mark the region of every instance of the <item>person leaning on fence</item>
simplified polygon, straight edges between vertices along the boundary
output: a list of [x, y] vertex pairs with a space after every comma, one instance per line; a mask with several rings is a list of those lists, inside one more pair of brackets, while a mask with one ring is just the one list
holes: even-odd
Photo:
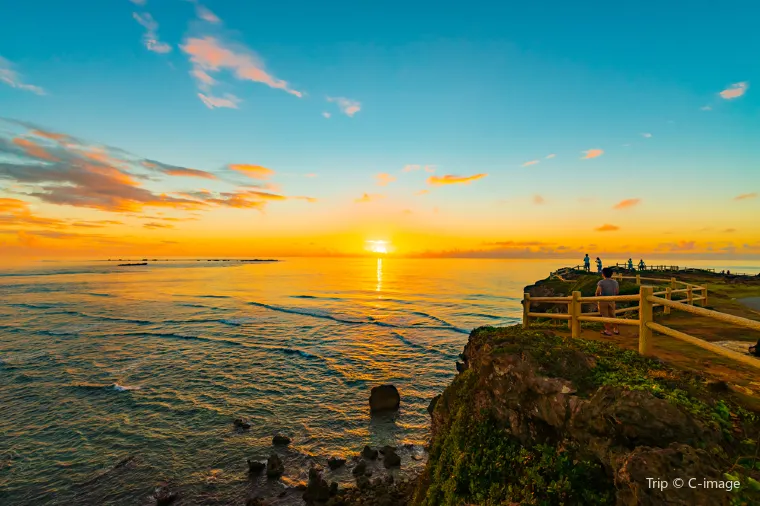
[[602, 272], [602, 262], [600, 258], [596, 256], [596, 260], [595, 260], [597, 268], [597, 271], [600, 275]]
[[641, 271], [645, 270], [645, 266], [646, 267], [644, 262], [643, 259], [640, 259], [638, 266], [639, 266], [639, 270]]
[[[598, 282], [595, 296], [614, 296], [619, 294], [619, 285], [617, 281], [611, 278], [613, 274], [612, 268], [607, 267], [602, 270], [603, 279]], [[598, 304], [599, 312], [602, 317], [615, 318], [615, 301], [600, 301]], [[620, 334], [617, 324], [604, 323], [604, 329], [601, 333], [606, 336], [616, 335]]]
[[585, 271], [589, 272], [590, 270], [590, 258], [588, 254], [586, 254], [583, 260], [584, 264], [584, 267]]

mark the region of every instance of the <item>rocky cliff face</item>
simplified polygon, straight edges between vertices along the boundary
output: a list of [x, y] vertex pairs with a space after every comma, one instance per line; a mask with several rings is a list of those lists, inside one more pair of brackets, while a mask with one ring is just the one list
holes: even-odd
[[[416, 489], [413, 504], [430, 506], [474, 504], [604, 504], [633, 505], [680, 504], [687, 505], [760, 504], [760, 462], [757, 439], [760, 432], [758, 416], [744, 409], [725, 384], [712, 383], [694, 374], [679, 371], [608, 344], [560, 337], [541, 330], [525, 331], [518, 327], [498, 328], [485, 327], [473, 331], [462, 355], [464, 365], [453, 383], [431, 403], [432, 433], [429, 461]], [[739, 488], [729, 492], [724, 488], [733, 481], [741, 482]], [[724, 489], [704, 485], [704, 480], [723, 484]]]

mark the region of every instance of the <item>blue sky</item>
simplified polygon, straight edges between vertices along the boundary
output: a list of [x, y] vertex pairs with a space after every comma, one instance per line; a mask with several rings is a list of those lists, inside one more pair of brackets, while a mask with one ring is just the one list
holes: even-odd
[[[521, 202], [538, 193], [548, 203], [559, 201], [570, 192], [580, 197], [610, 190], [614, 200], [642, 194], [664, 200], [668, 192], [651, 184], [676, 185], [703, 200], [717, 192], [723, 199], [759, 191], [760, 101], [752, 86], [760, 81], [760, 39], [755, 30], [760, 8], [758, 2], [638, 2], [631, 4], [604, 2], [378, 2], [370, 5], [354, 2], [266, 2], [159, 0], [58, 1], [6, 2], [0, 18], [0, 54], [21, 82], [44, 88], [45, 95], [0, 84], [0, 116], [22, 120], [171, 164], [213, 172], [231, 163], [253, 163], [274, 168], [293, 194], [310, 192], [320, 199], [348, 199], [373, 191], [376, 173], [395, 173], [400, 196], [426, 188], [424, 170], [402, 177], [404, 165], [435, 165], [438, 174], [488, 174], [488, 183], [468, 192], [448, 186], [430, 197], [432, 204], [479, 207], [505, 201]], [[284, 88], [235, 77], [230, 67], [221, 70], [193, 60], [189, 46], [210, 39], [283, 84]], [[197, 94], [235, 101], [236, 108], [207, 107]], [[344, 97], [359, 109], [348, 115], [326, 97]], [[201, 69], [217, 82], [206, 88], [189, 72]], [[582, 160], [584, 150], [604, 150], [595, 160]], [[723, 98], [719, 92], [740, 89], [741, 93]]]

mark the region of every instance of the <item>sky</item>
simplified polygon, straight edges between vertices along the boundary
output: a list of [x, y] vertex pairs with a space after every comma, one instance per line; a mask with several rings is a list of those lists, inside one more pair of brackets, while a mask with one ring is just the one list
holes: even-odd
[[389, 1], [381, 2], [243, 2], [228, 0], [0, 0], [0, 253], [9, 258], [137, 256], [333, 256], [379, 254], [419, 257], [572, 258], [582, 255], [760, 257], [760, 37], [755, 35], [760, 3], [738, 0], [717, 9], [713, 2], [505, 2]]

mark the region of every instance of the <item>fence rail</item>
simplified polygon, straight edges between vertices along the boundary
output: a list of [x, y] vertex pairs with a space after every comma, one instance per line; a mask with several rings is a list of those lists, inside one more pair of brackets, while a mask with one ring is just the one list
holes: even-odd
[[[708, 292], [706, 287], [683, 282], [675, 279], [643, 278], [638, 275], [633, 278], [615, 274], [615, 279], [635, 279], [639, 285], [643, 279], [668, 285], [664, 291], [654, 292], [654, 286], [642, 285], [638, 295], [599, 296], [583, 297], [580, 291], [574, 291], [570, 297], [533, 297], [528, 293], [524, 293], [523, 306], [523, 328], [529, 328], [531, 319], [544, 318], [559, 320], [567, 320], [573, 338], [581, 337], [581, 322], [596, 322], [639, 327], [638, 353], [647, 356], [652, 356], [652, 332], [657, 332], [691, 344], [760, 370], [760, 360], [721, 347], [680, 331], [669, 328], [654, 321], [654, 307], [663, 307], [666, 315], [673, 310], [682, 311], [750, 329], [760, 331], [760, 321], [753, 320], [708, 309], [693, 305], [698, 302], [705, 306], [708, 300]], [[583, 303], [604, 302], [638, 302], [638, 306], [616, 309], [615, 314], [638, 311], [638, 319], [601, 317], [599, 312], [587, 313], [581, 312]], [[568, 304], [568, 313], [549, 313], [531, 312], [532, 303]], [[687, 294], [685, 299], [672, 300], [672, 294]], [[673, 289], [680, 285], [686, 285], [685, 289]]]

